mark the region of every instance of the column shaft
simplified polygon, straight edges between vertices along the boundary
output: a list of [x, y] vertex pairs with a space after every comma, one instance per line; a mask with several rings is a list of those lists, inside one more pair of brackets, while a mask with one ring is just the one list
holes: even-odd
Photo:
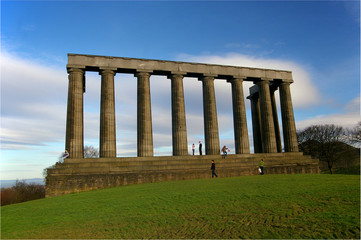
[[153, 156], [153, 146], [152, 123], [151, 107], [150, 86], [150, 74], [146, 72], [141, 72], [134, 74], [137, 78], [137, 153], [138, 157], [147, 156]]
[[174, 156], [183, 156], [188, 155], [187, 137], [186, 120], [185, 107], [184, 98], [183, 79], [183, 75], [177, 74], [170, 76], [171, 80], [171, 87], [172, 109], [172, 131], [173, 153]]
[[83, 133], [83, 90], [84, 70], [72, 68], [68, 70], [69, 76], [68, 96], [67, 111], [66, 134], [66, 148], [69, 152], [71, 158], [84, 158], [83, 148], [84, 150], [83, 144], [84, 140]]
[[248, 97], [251, 101], [252, 124], [253, 136], [254, 149], [254, 153], [262, 153], [262, 145], [261, 130], [260, 117], [259, 100], [258, 95], [254, 95], [249, 97]]
[[272, 108], [273, 118], [275, 133], [277, 148], [277, 152], [282, 152], [282, 147], [281, 140], [280, 129], [279, 125], [277, 109], [275, 97], [274, 93], [276, 89], [270, 89], [271, 99]]
[[216, 102], [214, 84], [214, 77], [207, 76], [202, 78], [203, 92], [204, 123], [205, 135], [205, 147], [207, 155], [216, 155], [220, 154], [219, 134], [218, 129], [218, 122], [217, 117]]
[[115, 108], [114, 85], [114, 78], [115, 72], [111, 70], [103, 70], [100, 72], [101, 76], [101, 97], [100, 120], [100, 152], [99, 150], [100, 157], [116, 157], [116, 137], [115, 114]]
[[281, 110], [284, 139], [285, 151], [288, 152], [297, 152], [299, 151], [298, 146], [294, 116], [292, 102], [290, 88], [290, 83], [288, 82], [282, 82], [279, 87], [280, 95]]
[[234, 130], [235, 146], [236, 154], [249, 153], [250, 152], [247, 123], [245, 105], [244, 101], [243, 84], [243, 79], [239, 78], [230, 80], [232, 88], [232, 96], [233, 110]]
[[262, 130], [263, 152], [266, 153], [270, 153], [277, 152], [277, 147], [275, 133], [273, 117], [271, 100], [269, 84], [269, 81], [265, 80], [261, 80], [257, 82], [257, 84], [259, 89], [260, 99]]

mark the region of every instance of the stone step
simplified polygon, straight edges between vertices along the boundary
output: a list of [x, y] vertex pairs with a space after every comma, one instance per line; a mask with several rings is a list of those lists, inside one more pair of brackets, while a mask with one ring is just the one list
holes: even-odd
[[[184, 166], [196, 164], [205, 165], [210, 165], [212, 161], [208, 160], [176, 160], [162, 161], [158, 160], [156, 161], [148, 161], [142, 162], [138, 161], [118, 162], [94, 162], [72, 163], [65, 163], [59, 166], [60, 167], [65, 168], [70, 167], [68, 168], [87, 167], [93, 167], [100, 166], [98, 167], [115, 166], [123, 167], [136, 166], [141, 166], [156, 165], [160, 166], [179, 165], [184, 165]], [[242, 163], [257, 162], [253, 159], [225, 159], [220, 160], [218, 160], [214, 161], [218, 164], [219, 163]]]
[[[155, 161], [174, 160], [221, 160], [223, 156], [219, 155], [203, 155], [201, 156], [197, 155], [193, 156], [192, 154], [187, 156], [165, 156], [143, 157], [128, 157], [106, 158], [94, 158], [72, 159], [65, 159], [64, 163], [72, 163], [95, 162], [128, 162], [130, 161], [139, 162]], [[227, 159], [249, 158], [256, 159], [266, 158], [268, 159], [275, 158], [290, 157], [303, 156], [302, 152], [296, 152], [292, 153], [270, 153], [264, 154], [266, 153], [248, 154], [228, 154]]]
[[[150, 161], [142, 164], [136, 164], [133, 162], [102, 162], [98, 163], [94, 162], [88, 163], [77, 163], [61, 165], [55, 169], [49, 169], [47, 173], [54, 174], [71, 174], [80, 173], [115, 172], [119, 173], [122, 172], [129, 172], [152, 171], [186, 170], [195, 169], [210, 169], [210, 162], [207, 161], [186, 163], [177, 161], [167, 162], [168, 161], [154, 162]], [[226, 168], [249, 168], [258, 167], [259, 162], [254, 159], [224, 159], [216, 162], [217, 169]], [[267, 159], [264, 166], [280, 166], [287, 165], [291, 166], [293, 165], [318, 164], [318, 161], [308, 158], [301, 158], [298, 157], [294, 158]]]
[[[72, 163], [66, 162], [58, 166], [61, 168], [65, 168], [69, 167], [73, 168], [80, 167], [106, 167], [110, 165], [113, 166], [122, 166], [126, 167], [131, 166], [157, 165], [173, 165], [206, 164], [210, 164], [212, 158], [210, 159], [175, 159], [155, 160], [149, 159], [145, 161], [118, 161], [115, 159], [110, 158], [105, 161], [102, 159], [100, 159], [104, 161], [89, 161], [86, 159], [81, 162]], [[243, 164], [252, 163], [256, 162], [257, 164], [261, 159], [249, 157], [237, 158], [234, 156], [230, 156], [225, 159], [219, 159], [214, 161], [217, 163], [238, 163]], [[273, 158], [267, 158], [266, 162], [277, 161], [281, 161], [286, 163], [288, 161], [305, 161], [310, 162], [318, 160], [313, 159], [309, 156], [295, 156], [289, 155], [291, 156], [280, 156]]]
[[[256, 154], [248, 154], [246, 155], [228, 155], [226, 159], [224, 159], [220, 156], [216, 155], [210, 156], [196, 156], [160, 157], [134, 158], [98, 158], [76, 159], [66, 159], [63, 165], [68, 165], [73, 167], [79, 164], [81, 164], [77, 166], [84, 166], [88, 164], [102, 164], [100, 163], [122, 164], [126, 166], [133, 165], [143, 165], [150, 164], [154, 165], [156, 164], [160, 165], [179, 164], [194, 164], [195, 162], [200, 163], [208, 163], [212, 160], [215, 160], [217, 162], [225, 161], [230, 162], [237, 162], [241, 160], [242, 162], [255, 161], [260, 161], [261, 157]], [[305, 156], [299, 154], [290, 153], [285, 154], [277, 154], [273, 156], [267, 156], [267, 160], [278, 159], [276, 160], [285, 159], [290, 159], [297, 158], [301, 157], [305, 159]]]
[[[86, 173], [107, 172], [128, 172], [151, 171], [158, 171], [179, 170], [202, 169], [210, 169], [211, 164], [202, 164], [196, 163], [198, 164], [188, 164], [186, 165], [182, 164], [160, 165], [140, 165], [136, 166], [132, 165], [126, 166], [117, 166], [117, 164], [108, 164], [101, 166], [73, 167], [67, 167], [52, 169], [48, 169], [48, 173], [54, 174], [67, 173], [83, 173], [88, 172]], [[251, 164], [253, 163], [248, 164], [232, 163], [217, 163], [217, 169], [226, 167], [230, 168], [237, 167], [250, 167], [257, 166], [257, 164]]]

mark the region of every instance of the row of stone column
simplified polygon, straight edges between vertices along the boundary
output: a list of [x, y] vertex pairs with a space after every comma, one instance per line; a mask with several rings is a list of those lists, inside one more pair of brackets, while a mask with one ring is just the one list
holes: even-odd
[[265, 153], [282, 152], [281, 138], [280, 133], [277, 110], [274, 93], [279, 86], [280, 95], [281, 111], [283, 131], [284, 147], [285, 152], [298, 152], [298, 144], [292, 103], [290, 89], [290, 82], [285, 82], [281, 81], [270, 85], [270, 79], [263, 79], [255, 83], [259, 91], [253, 93], [247, 98], [251, 100], [252, 123], [253, 131], [254, 153]]
[[[278, 122], [273, 118], [277, 117], [274, 96], [270, 92], [269, 81], [261, 80], [257, 82], [259, 89], [259, 96], [251, 95], [252, 114], [255, 152], [276, 152], [281, 150]], [[72, 158], [83, 158], [83, 108], [84, 70], [75, 68], [68, 69], [69, 78], [66, 141], [66, 147], [70, 152]], [[98, 72], [101, 76], [101, 99], [100, 122], [100, 157], [116, 157], [116, 136], [114, 90], [114, 78], [116, 69], [102, 69]], [[150, 91], [150, 72], [136, 72], [137, 82], [137, 156], [153, 156], [153, 145], [152, 122]], [[168, 77], [171, 81], [172, 115], [172, 139], [174, 156], [188, 155], [188, 151], [183, 83], [184, 73], [171, 73]], [[205, 75], [198, 79], [202, 82], [203, 96], [205, 145], [206, 155], [219, 155], [220, 148], [214, 82], [215, 75]], [[232, 91], [235, 148], [236, 154], [250, 153], [243, 87], [243, 78], [234, 78], [227, 81], [231, 83]], [[295, 129], [291, 97], [290, 96], [289, 85], [281, 83], [280, 90], [284, 137], [286, 151], [298, 151], [294, 145]], [[274, 104], [270, 103], [272, 98]]]
[[[138, 124], [137, 131], [138, 137], [137, 156], [153, 156], [152, 120], [151, 115], [150, 90], [150, 73], [146, 72], [140, 72], [134, 75], [138, 78], [137, 100], [138, 98], [138, 118], [137, 122]], [[172, 134], [173, 156], [179, 156], [188, 155], [188, 149], [186, 123], [186, 119], [183, 82], [184, 73], [174, 73], [168, 76], [171, 81], [172, 121]], [[198, 79], [202, 81], [203, 95], [205, 146], [206, 154], [211, 155], [219, 154], [220, 145], [219, 140], [218, 125], [214, 84], [214, 76], [204, 76]], [[236, 153], [238, 154], [250, 152], [249, 145], [243, 90], [242, 79], [233, 79], [228, 81], [232, 83], [232, 89], [234, 113]]]

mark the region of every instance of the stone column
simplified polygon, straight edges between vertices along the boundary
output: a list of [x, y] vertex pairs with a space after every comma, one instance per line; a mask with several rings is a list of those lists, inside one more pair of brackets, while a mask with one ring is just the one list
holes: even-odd
[[273, 117], [271, 100], [269, 84], [269, 80], [267, 79], [262, 79], [256, 82], [259, 89], [260, 101], [261, 118], [262, 126], [262, 130], [263, 152], [266, 153], [272, 153], [277, 152], [277, 147], [275, 133]]
[[153, 156], [153, 146], [152, 123], [151, 107], [150, 86], [150, 72], [138, 72], [134, 75], [137, 77], [137, 157], [148, 156]]
[[282, 148], [280, 131], [278, 117], [276, 102], [274, 93], [277, 89], [277, 87], [273, 86], [271, 88], [270, 86], [270, 91], [272, 108], [273, 118], [275, 133], [277, 148], [277, 152], [282, 152]]
[[253, 94], [246, 98], [250, 99], [251, 103], [252, 123], [253, 138], [254, 148], [254, 153], [262, 153], [262, 147], [261, 128], [260, 111], [259, 102], [259, 98], [258, 94]]
[[298, 146], [294, 116], [292, 102], [290, 88], [290, 82], [283, 82], [279, 85], [281, 109], [282, 121], [284, 139], [285, 151], [288, 152], [297, 152], [299, 151]]
[[205, 136], [205, 147], [207, 155], [219, 155], [220, 153], [219, 135], [218, 130], [218, 125], [215, 94], [214, 83], [214, 76], [205, 76], [200, 79], [202, 81], [203, 95], [204, 126]]
[[227, 81], [231, 82], [232, 90], [232, 98], [233, 110], [234, 130], [235, 144], [236, 154], [249, 153], [250, 152], [247, 123], [245, 105], [244, 101], [243, 84], [243, 78], [235, 78]]
[[66, 134], [66, 148], [70, 154], [70, 158], [84, 158], [84, 148], [83, 141], [84, 143], [83, 128], [83, 100], [84, 80], [85, 78], [83, 70], [78, 68], [68, 68], [69, 77], [68, 96], [67, 111]]
[[183, 79], [183, 75], [179, 74], [174, 74], [168, 77], [171, 79], [171, 87], [172, 109], [172, 131], [173, 153], [174, 156], [183, 156], [188, 155], [187, 137], [186, 120], [184, 97]]
[[115, 114], [115, 108], [114, 85], [114, 78], [115, 72], [109, 69], [105, 69], [100, 71], [101, 79], [101, 97], [100, 120], [100, 152], [99, 150], [100, 157], [116, 157], [116, 137]]

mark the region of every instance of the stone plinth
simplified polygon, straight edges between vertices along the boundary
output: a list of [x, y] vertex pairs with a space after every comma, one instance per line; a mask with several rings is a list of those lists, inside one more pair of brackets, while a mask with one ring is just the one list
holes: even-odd
[[217, 172], [220, 177], [228, 177], [258, 174], [258, 165], [261, 158], [264, 159], [265, 174], [282, 174], [305, 173], [319, 173], [319, 161], [301, 153], [278, 153], [266, 154], [262, 153], [260, 154], [244, 154], [228, 155], [226, 159], [222, 159], [221, 155], [185, 156], [148, 157], [110, 158], [66, 159], [64, 164], [60, 165], [58, 164], [55, 169], [49, 169], [46, 181], [46, 196], [49, 197], [71, 193], [134, 184], [166, 181], [211, 178], [211, 160], [215, 160]]

